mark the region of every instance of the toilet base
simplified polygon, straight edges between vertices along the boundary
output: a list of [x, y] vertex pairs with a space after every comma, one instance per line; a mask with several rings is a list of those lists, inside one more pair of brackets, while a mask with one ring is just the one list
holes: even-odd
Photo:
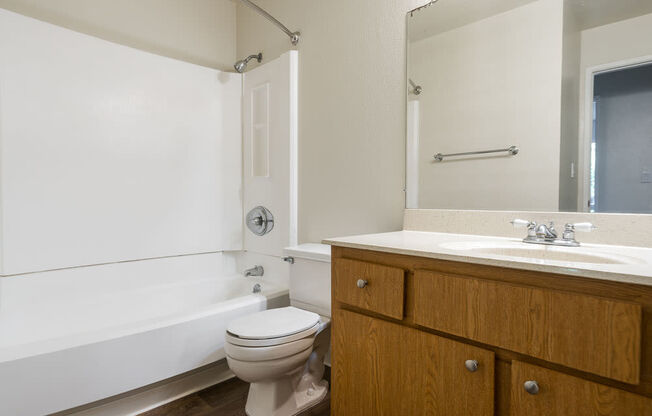
[[328, 383], [325, 379], [312, 384], [307, 388], [296, 392], [296, 385], [300, 382], [301, 374], [299, 374], [267, 382], [263, 382], [251, 383], [247, 400], [245, 411], [248, 416], [293, 416], [318, 404], [324, 399], [328, 392]]
[[270, 380], [251, 382], [245, 410], [247, 416], [293, 416], [320, 403], [328, 393], [329, 382], [323, 379], [325, 370], [324, 359], [330, 344], [330, 326], [329, 321], [325, 320], [316, 336], [313, 349], [304, 365], [296, 370], [287, 373], [282, 377]]

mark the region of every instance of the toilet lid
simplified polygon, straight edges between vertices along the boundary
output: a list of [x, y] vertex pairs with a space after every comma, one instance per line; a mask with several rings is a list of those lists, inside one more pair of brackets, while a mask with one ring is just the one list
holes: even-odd
[[286, 307], [284, 308], [272, 309], [259, 312], [238, 318], [230, 322], [227, 329], [228, 332], [240, 338], [251, 339], [264, 339], [284, 337], [298, 333], [312, 328], [318, 323], [320, 318], [318, 314], [293, 307]]

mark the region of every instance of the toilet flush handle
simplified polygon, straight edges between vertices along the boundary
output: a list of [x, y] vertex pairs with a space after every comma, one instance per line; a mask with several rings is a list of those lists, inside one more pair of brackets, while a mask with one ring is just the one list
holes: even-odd
[[368, 282], [367, 280], [359, 279], [357, 281], [357, 287], [362, 289], [363, 288], [367, 286]]

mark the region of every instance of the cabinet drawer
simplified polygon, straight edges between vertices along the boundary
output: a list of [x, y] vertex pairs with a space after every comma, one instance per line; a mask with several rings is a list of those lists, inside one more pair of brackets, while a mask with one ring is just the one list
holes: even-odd
[[467, 338], [631, 384], [638, 384], [640, 376], [641, 324], [642, 314], [640, 305], [566, 292], [512, 285], [505, 283], [444, 274], [427, 271], [416, 271], [415, 276], [415, 322], [419, 325]]
[[402, 269], [364, 262], [338, 258], [333, 261], [333, 283], [334, 297], [337, 301], [361, 308], [397, 319], [403, 319], [404, 303], [404, 283], [405, 271]]
[[615, 416], [652, 416], [652, 399], [621, 390], [585, 380], [547, 369], [513, 360], [511, 372], [511, 416], [527, 415], [534, 416], [565, 416], [569, 415], [578, 416], [610, 415]]

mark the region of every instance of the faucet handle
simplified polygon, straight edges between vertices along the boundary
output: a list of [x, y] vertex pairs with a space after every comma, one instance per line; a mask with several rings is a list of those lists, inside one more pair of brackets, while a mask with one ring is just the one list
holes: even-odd
[[585, 232], [589, 232], [597, 228], [593, 224], [588, 222], [583, 223], [568, 223], [565, 225], [565, 229], [562, 236], [563, 240], [579, 245], [575, 240], [575, 231]]
[[591, 223], [589, 222], [584, 222], [582, 223], [567, 224], [567, 227], [571, 226], [573, 230], [583, 232], [590, 232], [598, 228]]
[[530, 221], [519, 219], [515, 219], [509, 222], [516, 228], [524, 228], [522, 227], [528, 228], [534, 225], [536, 225], [536, 223]]

